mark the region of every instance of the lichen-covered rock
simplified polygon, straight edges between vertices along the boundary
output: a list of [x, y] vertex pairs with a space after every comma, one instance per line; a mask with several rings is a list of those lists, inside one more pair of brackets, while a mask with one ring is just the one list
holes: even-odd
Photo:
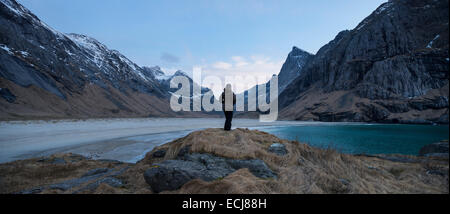
[[195, 153], [191, 154], [184, 154], [182, 159], [168, 160], [155, 164], [149, 169], [145, 171], [144, 176], [145, 181], [149, 184], [154, 192], [159, 192], [169, 190], [174, 190], [178, 189], [186, 183], [194, 179], [200, 179], [206, 181], [210, 181], [224, 177], [239, 169], [246, 168], [257, 177], [264, 178], [276, 178], [276, 174], [262, 161], [257, 159], [247, 160], [237, 160], [219, 157], [209, 154], [204, 154]]
[[279, 143], [276, 143], [272, 144], [269, 148], [269, 152], [276, 153], [274, 154], [280, 155], [282, 156], [287, 154], [287, 150], [285, 145]]

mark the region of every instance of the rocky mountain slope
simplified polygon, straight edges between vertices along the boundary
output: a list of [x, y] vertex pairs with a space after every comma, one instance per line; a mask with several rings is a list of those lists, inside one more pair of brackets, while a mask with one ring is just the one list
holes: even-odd
[[[93, 160], [74, 154], [59, 154], [46, 157], [23, 160], [0, 164], [0, 193], [42, 194], [119, 193], [134, 193], [231, 194], [267, 194], [288, 193], [292, 194], [313, 193], [351, 194], [358, 193], [384, 194], [389, 193], [439, 193], [448, 194], [448, 156], [429, 157], [397, 156], [372, 156], [340, 154], [333, 150], [325, 150], [316, 148], [294, 141], [283, 140], [264, 132], [241, 129], [226, 132], [221, 129], [207, 129], [195, 132], [167, 144], [157, 147], [136, 164], [127, 163], [111, 160]], [[431, 153], [436, 151], [428, 149]]]
[[14, 0], [0, 0], [0, 81], [1, 85], [0, 112], [0, 119], [67, 118], [118, 117], [175, 116], [197, 116], [189, 113], [175, 114], [169, 107], [169, 98], [170, 94], [153, 73], [137, 65], [116, 50], [112, 50], [93, 38], [84, 35], [60, 33], [48, 26], [27, 9]]
[[304, 65], [302, 72], [279, 96], [279, 102], [281, 111], [280, 116], [286, 119], [332, 121], [400, 122], [409, 123], [448, 123], [448, 86], [449, 82], [448, 25], [448, 0], [391, 0], [383, 4], [364, 20], [354, 29], [340, 32], [335, 39], [320, 49], [315, 56]]
[[[278, 95], [295, 79], [301, 74], [303, 69], [307, 62], [313, 58], [313, 55], [299, 48], [294, 46], [291, 51], [288, 55], [285, 62], [282, 67], [280, 71], [277, 75], [273, 75], [278, 77]], [[248, 94], [256, 94], [256, 104], [265, 94], [266, 102], [269, 102], [270, 98], [270, 82], [255, 86], [243, 92], [244, 93], [237, 94], [237, 98], [244, 98], [244, 102], [243, 107], [237, 107], [237, 109], [244, 109], [246, 112], [238, 112], [236, 117], [250, 117], [257, 118], [258, 116], [252, 112], [248, 112], [248, 109], [257, 109], [252, 102], [249, 107], [248, 100]], [[265, 86], [266, 88], [266, 93], [261, 95], [258, 91], [259, 87]]]
[[315, 56], [301, 49], [294, 46], [289, 54], [278, 75], [278, 77], [279, 93], [280, 93], [295, 79], [301, 74], [305, 65]]

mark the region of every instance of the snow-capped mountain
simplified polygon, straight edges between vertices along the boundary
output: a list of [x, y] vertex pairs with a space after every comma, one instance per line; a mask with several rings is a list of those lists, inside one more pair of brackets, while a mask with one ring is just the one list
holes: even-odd
[[144, 71], [145, 72], [152, 75], [159, 83], [164, 91], [168, 91], [169, 93], [173, 93], [179, 89], [177, 88], [170, 88], [170, 83], [174, 77], [181, 76], [182, 76], [186, 77], [189, 81], [190, 85], [191, 97], [196, 96], [202, 96], [212, 90], [206, 87], [201, 87], [201, 92], [200, 94], [194, 93], [193, 89], [194, 85], [196, 87], [200, 87], [197, 83], [193, 81], [191, 77], [186, 73], [185, 72], [180, 70], [176, 71], [173, 75], [169, 75], [165, 73], [161, 69], [158, 65], [153, 67], [143, 67]]
[[162, 82], [160, 81], [168, 79], [172, 77], [172, 75], [169, 75], [165, 74], [159, 66], [147, 67], [146, 68], [145, 66], [141, 68], [144, 70], [145, 75], [153, 76], [157, 81]]
[[[170, 92], [159, 82], [162, 78], [158, 73], [150, 72], [134, 63], [118, 51], [110, 49], [95, 39], [84, 35], [76, 34], [67, 34], [56, 31], [42, 21], [27, 9], [14, 0], [0, 0], [0, 82], [3, 93], [0, 99], [1, 118], [7, 119], [22, 118], [68, 117], [153, 116], [172, 116], [176, 114], [168, 108]], [[10, 97], [17, 97], [13, 101]]]

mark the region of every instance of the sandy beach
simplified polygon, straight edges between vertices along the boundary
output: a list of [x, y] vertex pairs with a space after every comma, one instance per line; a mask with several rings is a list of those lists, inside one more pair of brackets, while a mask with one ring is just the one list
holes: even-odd
[[[0, 163], [29, 158], [49, 155], [56, 153], [66, 153], [70, 152], [83, 155], [95, 159], [112, 159], [127, 162], [135, 162], [142, 158], [145, 153], [157, 146], [183, 136], [193, 131], [208, 128], [218, 128], [223, 127], [224, 119], [218, 118], [194, 118], [190, 119], [170, 118], [147, 118], [143, 119], [101, 119], [79, 120], [33, 121], [22, 121], [0, 122]], [[300, 125], [317, 124], [316, 122], [279, 121], [268, 123], [262, 123], [257, 120], [249, 119], [233, 119], [233, 128], [252, 128], [266, 126]]]

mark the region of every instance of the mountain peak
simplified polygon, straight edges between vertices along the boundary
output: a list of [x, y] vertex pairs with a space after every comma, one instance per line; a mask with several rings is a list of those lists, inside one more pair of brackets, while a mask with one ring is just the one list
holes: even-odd
[[183, 76], [190, 77], [186, 74], [188, 73], [185, 73], [185, 72], [181, 70], [177, 70], [173, 76]]
[[151, 67], [147, 67], [153, 70], [161, 71], [162, 72], [161, 68], [159, 67], [161, 66], [153, 66]]
[[304, 50], [299, 48], [295, 46], [293, 46], [291, 53], [290, 51], [290, 56], [297, 56], [308, 55], [312, 55], [309, 52], [305, 51]]
[[155, 66], [151, 67], [143, 66], [142, 68], [144, 72], [149, 74], [153, 76], [158, 80], [164, 80], [170, 78], [170, 76], [166, 75], [165, 74], [161, 69], [159, 66]]

